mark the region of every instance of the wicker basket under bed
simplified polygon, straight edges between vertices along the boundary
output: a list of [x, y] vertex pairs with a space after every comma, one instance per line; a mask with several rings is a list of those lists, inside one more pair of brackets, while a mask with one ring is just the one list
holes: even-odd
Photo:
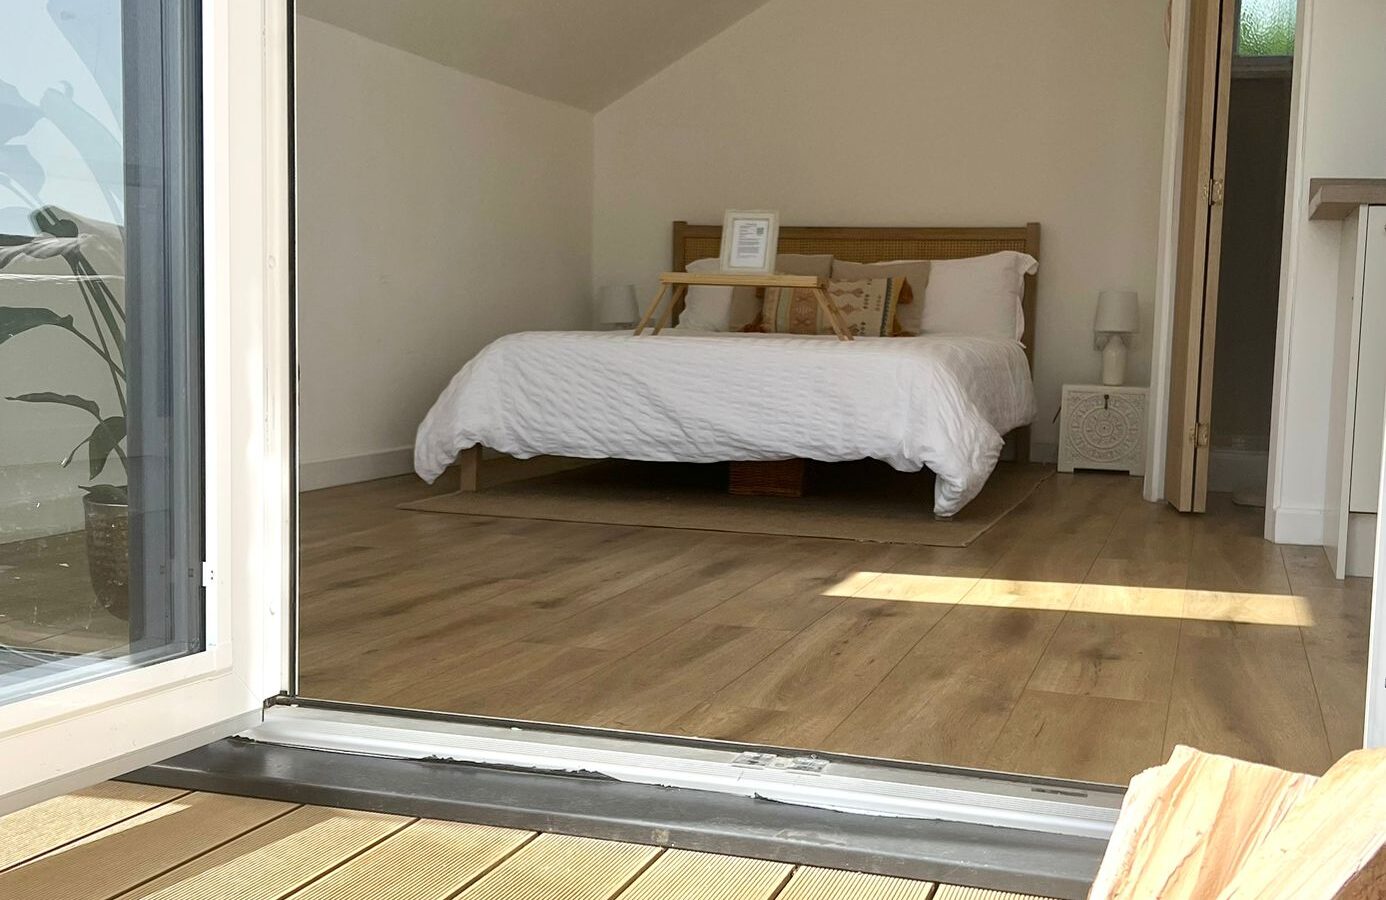
[[729, 493], [734, 495], [751, 496], [801, 497], [804, 492], [806, 460], [799, 458], [786, 460], [770, 461], [730, 462]]

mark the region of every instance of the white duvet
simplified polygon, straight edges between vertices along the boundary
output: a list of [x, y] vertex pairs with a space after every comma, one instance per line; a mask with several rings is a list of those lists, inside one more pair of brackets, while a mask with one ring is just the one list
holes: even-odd
[[441, 394], [418, 429], [414, 457], [417, 474], [432, 483], [463, 449], [479, 444], [519, 458], [548, 454], [571, 457], [696, 462], [803, 458], [832, 462], [876, 457], [901, 471], [931, 470], [937, 475], [934, 512], [943, 517], [956, 513], [980, 491], [996, 464], [1006, 431], [1029, 423], [1035, 415], [1034, 391], [1024, 351], [1018, 342], [994, 337], [948, 335], [839, 341], [833, 336], [718, 334], [639, 336], [607, 332], [527, 332], [499, 338], [464, 366]]

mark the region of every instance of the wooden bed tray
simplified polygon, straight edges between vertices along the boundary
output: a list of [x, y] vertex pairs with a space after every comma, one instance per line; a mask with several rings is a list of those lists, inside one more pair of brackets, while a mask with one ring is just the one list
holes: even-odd
[[[905, 260], [941, 260], [967, 258], [1008, 250], [1023, 252], [1040, 259], [1040, 224], [1033, 221], [1023, 225], [991, 227], [924, 227], [782, 226], [779, 231], [777, 253], [828, 254], [848, 262], [871, 263]], [[720, 257], [721, 225], [692, 225], [684, 221], [672, 222], [671, 271], [682, 272], [695, 260]], [[795, 471], [802, 473], [806, 467], [784, 466], [782, 462], [733, 462], [732, 483], [742, 485], [741, 493], [761, 482], [772, 486], [774, 496], [795, 496], [792, 476]], [[1033, 375], [1037, 304], [1037, 281], [1034, 275], [1027, 275], [1022, 303], [1024, 326], [1022, 341]], [[474, 447], [459, 455], [462, 491], [476, 491], [480, 448]], [[1030, 460], [1030, 429], [1027, 425], [1008, 434], [1018, 461]], [[672, 309], [672, 321], [677, 322], [683, 305], [681, 296]], [[803, 489], [801, 474], [797, 490]]]

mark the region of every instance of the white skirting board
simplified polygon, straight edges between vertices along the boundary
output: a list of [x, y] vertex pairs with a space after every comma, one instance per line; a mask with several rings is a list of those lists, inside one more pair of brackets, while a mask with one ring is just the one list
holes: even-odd
[[1320, 508], [1277, 507], [1269, 520], [1267, 539], [1278, 544], [1322, 546], [1324, 541], [1326, 522], [1325, 511]]
[[301, 462], [299, 468], [299, 491], [308, 491], [411, 473], [413, 469], [413, 446], [407, 446], [382, 451], [324, 460]]

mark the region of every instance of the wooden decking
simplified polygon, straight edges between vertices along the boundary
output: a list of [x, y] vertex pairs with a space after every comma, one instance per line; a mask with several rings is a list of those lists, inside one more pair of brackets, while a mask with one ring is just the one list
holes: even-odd
[[1321, 549], [1271, 545], [1261, 538], [1262, 515], [1214, 495], [1208, 516], [1192, 517], [1140, 500], [1138, 479], [1084, 473], [1051, 477], [1020, 507], [967, 548], [943, 548], [409, 512], [395, 506], [433, 491], [411, 476], [305, 494], [302, 519], [301, 692], [309, 697], [734, 740], [1117, 783], [1166, 759], [1175, 743], [1318, 774], [1362, 739], [1370, 582], [1334, 580]]
[[0, 896], [10, 900], [478, 900], [937, 900], [1020, 900], [1021, 895], [585, 838], [109, 782], [0, 818]]

